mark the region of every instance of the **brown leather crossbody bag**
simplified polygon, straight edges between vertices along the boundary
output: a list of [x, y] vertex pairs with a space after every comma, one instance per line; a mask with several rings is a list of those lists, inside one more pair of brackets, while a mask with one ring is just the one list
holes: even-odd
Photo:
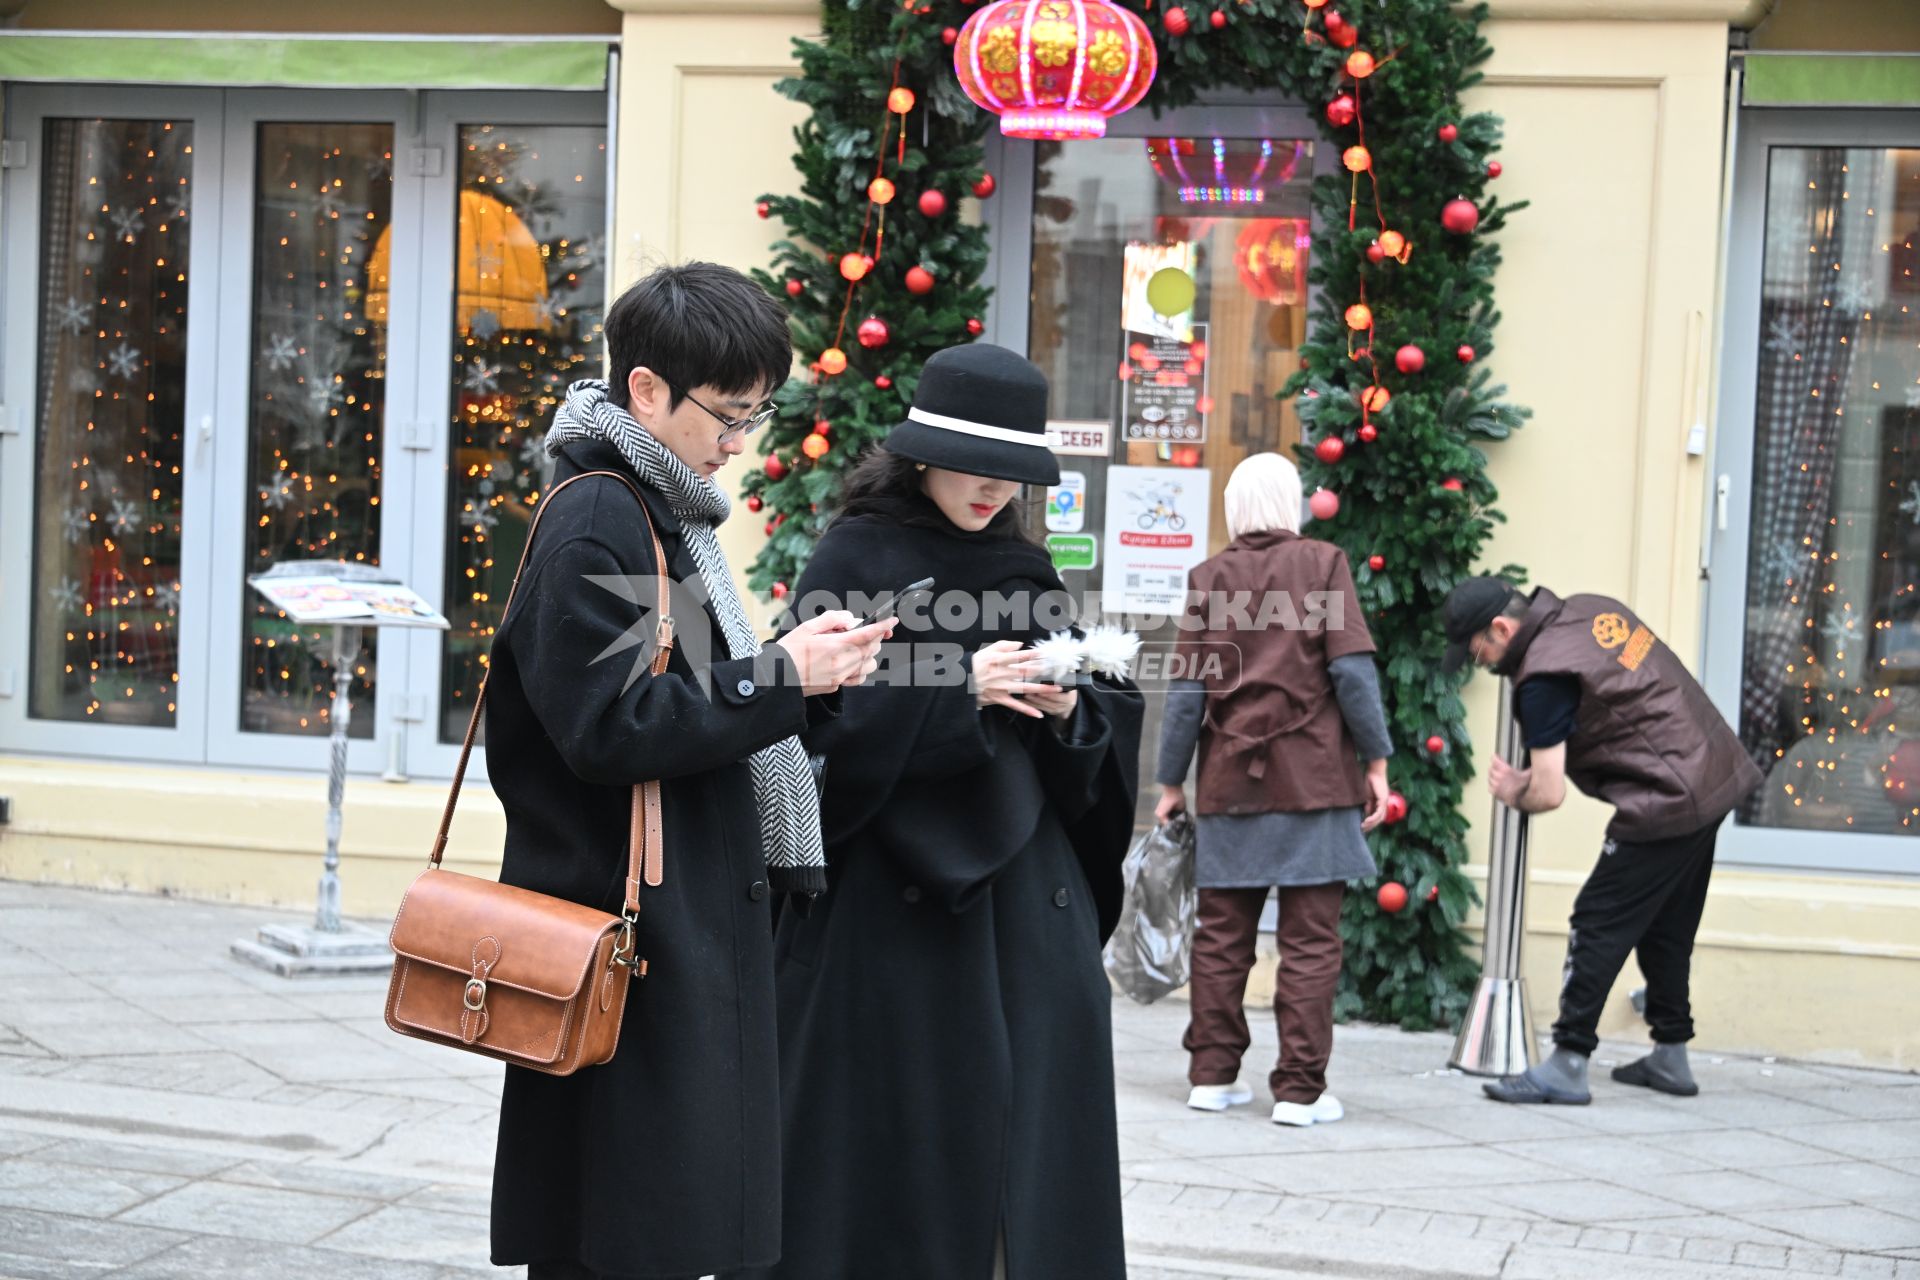
[[[396, 1032], [559, 1076], [606, 1062], [615, 1052], [631, 978], [646, 975], [648, 962], [636, 956], [635, 939], [641, 883], [657, 888], [663, 882], [663, 845], [659, 783], [652, 780], [632, 788], [625, 901], [620, 915], [491, 880], [441, 869], [449, 829], [484, 708], [487, 679], [482, 679], [429, 862], [402, 900], [389, 936], [395, 959], [385, 1011], [387, 1025]], [[674, 637], [668, 602], [665, 555], [644, 501], [640, 502], [658, 568], [656, 650], [649, 669], [656, 678], [667, 668]], [[632, 481], [615, 471], [596, 471], [569, 478], [549, 492], [534, 515], [502, 616], [507, 617], [542, 515], [562, 489], [590, 475], [617, 478], [641, 498]]]

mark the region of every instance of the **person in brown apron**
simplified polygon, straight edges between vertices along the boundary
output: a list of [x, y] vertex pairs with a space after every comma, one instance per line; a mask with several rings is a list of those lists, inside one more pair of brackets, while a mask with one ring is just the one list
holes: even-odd
[[1521, 769], [1496, 756], [1490, 761], [1489, 787], [1502, 802], [1527, 814], [1549, 812], [1564, 803], [1567, 782], [1616, 808], [1598, 864], [1574, 902], [1552, 1055], [1529, 1071], [1483, 1086], [1488, 1096], [1503, 1103], [1588, 1104], [1587, 1068], [1604, 1002], [1630, 951], [1635, 951], [1647, 983], [1647, 1016], [1655, 1047], [1650, 1055], [1612, 1071], [1613, 1079], [1678, 1096], [1698, 1094], [1684, 1047], [1694, 1034], [1689, 991], [1690, 958], [1706, 898], [1720, 823], [1763, 779], [1736, 735], [1676, 655], [1624, 603], [1589, 593], [1562, 598], [1543, 587], [1525, 596], [1501, 578], [1479, 577], [1457, 584], [1442, 607], [1448, 673], [1471, 662], [1514, 681], [1513, 704], [1531, 760]]
[[1343, 550], [1299, 534], [1301, 487], [1295, 466], [1277, 453], [1250, 456], [1236, 468], [1224, 493], [1230, 545], [1194, 569], [1177, 654], [1195, 678], [1172, 682], [1162, 729], [1157, 776], [1163, 791], [1155, 813], [1162, 822], [1187, 805], [1185, 782], [1197, 745], [1199, 755], [1196, 814], [1198, 909], [1191, 977], [1189, 1107], [1217, 1112], [1252, 1100], [1252, 1090], [1237, 1079], [1250, 1038], [1243, 1002], [1262, 912], [1271, 888], [1280, 890], [1275, 1006], [1282, 1052], [1268, 1079], [1275, 1123], [1301, 1126], [1340, 1120], [1345, 1110], [1325, 1086], [1342, 952], [1339, 922], [1345, 882], [1377, 874], [1363, 834], [1383, 819], [1388, 792], [1386, 762], [1392, 753], [1368, 631]]

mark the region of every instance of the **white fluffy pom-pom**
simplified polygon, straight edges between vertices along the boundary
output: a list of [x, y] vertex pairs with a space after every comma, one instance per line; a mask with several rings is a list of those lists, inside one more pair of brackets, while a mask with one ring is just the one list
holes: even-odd
[[1051, 683], [1060, 682], [1079, 671], [1085, 658], [1084, 642], [1069, 630], [1051, 633], [1047, 639], [1037, 642], [1032, 647], [1032, 652], [1043, 665], [1042, 671], [1037, 674], [1041, 680]]
[[1128, 678], [1132, 662], [1141, 648], [1141, 640], [1138, 634], [1114, 626], [1100, 625], [1089, 630], [1082, 643], [1088, 668], [1093, 672], [1116, 680]]

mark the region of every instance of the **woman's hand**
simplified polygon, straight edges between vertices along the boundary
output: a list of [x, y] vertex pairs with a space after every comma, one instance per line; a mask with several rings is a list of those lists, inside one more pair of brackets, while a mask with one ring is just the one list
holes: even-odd
[[1385, 820], [1390, 790], [1387, 771], [1387, 761], [1383, 758], [1370, 761], [1367, 766], [1366, 777], [1368, 800], [1362, 823], [1363, 833], [1372, 831]]
[[1017, 641], [1001, 641], [984, 646], [973, 654], [971, 680], [978, 706], [982, 709], [997, 705], [1029, 718], [1044, 718], [1046, 712], [1027, 701], [1025, 694], [1057, 695], [1067, 692], [1057, 685], [1031, 682], [1029, 678], [1040, 668], [1040, 660]]
[[[1077, 706], [1078, 690], [1074, 688], [1061, 688], [1058, 693], [1030, 692], [1023, 699], [1027, 704], [1038, 708], [1046, 715], [1063, 722], [1072, 716]], [[1035, 686], [1035, 689], [1043, 689], [1050, 686]]]
[[1185, 787], [1162, 784], [1161, 797], [1155, 808], [1155, 821], [1164, 825], [1176, 814], [1186, 809]]

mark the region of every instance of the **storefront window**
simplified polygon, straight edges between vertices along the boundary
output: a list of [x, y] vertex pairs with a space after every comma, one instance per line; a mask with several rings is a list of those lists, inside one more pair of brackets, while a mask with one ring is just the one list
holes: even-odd
[[[1048, 494], [1043, 532], [1070, 591], [1099, 593], [1107, 611], [1171, 618], [1184, 598], [1187, 570], [1227, 544], [1220, 494], [1234, 466], [1253, 452], [1290, 449], [1301, 437], [1292, 405], [1275, 397], [1295, 367], [1307, 325], [1312, 143], [1294, 139], [1196, 136], [1106, 139], [1037, 145], [1029, 354], [1049, 375], [1062, 484]], [[1157, 738], [1161, 700], [1149, 699], [1148, 752]]]
[[[387, 323], [383, 281], [372, 271], [376, 246], [391, 222], [394, 129], [390, 124], [266, 123], [258, 129], [245, 571], [254, 574], [284, 560], [330, 559], [378, 563]], [[248, 595], [244, 616], [242, 729], [252, 732], [322, 735], [328, 732], [332, 679], [330, 628], [298, 628], [258, 595]], [[367, 627], [351, 695], [357, 705], [371, 705], [377, 662], [377, 631]], [[360, 714], [350, 723], [353, 737], [372, 737], [374, 717]]]
[[1920, 833], [1920, 314], [1920, 150], [1826, 147], [1773, 147], [1768, 166], [1754, 430], [1752, 505], [1739, 720], [1741, 737], [1768, 780], [1739, 817], [1747, 825], [1892, 834]]
[[542, 440], [571, 381], [600, 374], [599, 338], [604, 304], [605, 128], [469, 125], [461, 127], [457, 265], [452, 378], [452, 456], [448, 479], [449, 538], [446, 561], [445, 606], [452, 628], [444, 642], [439, 717], [441, 741], [462, 739], [536, 500], [550, 472]]
[[29, 712], [34, 718], [169, 727], [177, 720], [183, 442], [192, 129], [185, 123], [151, 120], [56, 119], [46, 122], [39, 260], [36, 510]]

